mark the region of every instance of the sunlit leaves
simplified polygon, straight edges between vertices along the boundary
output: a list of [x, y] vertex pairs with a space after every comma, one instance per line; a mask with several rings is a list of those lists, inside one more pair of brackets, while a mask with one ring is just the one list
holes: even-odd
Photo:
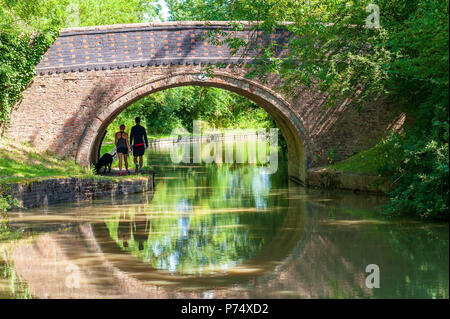
[[171, 134], [172, 130], [178, 127], [182, 127], [192, 132], [194, 120], [203, 120], [211, 127], [220, 129], [229, 127], [250, 128], [254, 127], [273, 128], [275, 124], [269, 114], [249, 99], [231, 92], [217, 88], [194, 86], [187, 86], [170, 89], [152, 94], [135, 103], [122, 112], [112, 124], [112, 128], [108, 130], [107, 139], [111, 139], [118, 126], [123, 123], [129, 128], [133, 125], [135, 116], [141, 116], [144, 120], [150, 134], [158, 136]]
[[58, 35], [58, 29], [65, 27], [71, 27], [152, 21], [159, 13], [159, 9], [154, 0], [131, 0], [127, 1], [113, 0], [98, 1], [94, 0], [44, 0], [24, 1], [0, 0], [0, 129], [4, 130], [13, 107], [19, 100], [23, 92], [35, 74], [35, 67], [47, 49]]
[[[327, 105], [332, 106], [344, 98], [350, 97], [363, 113], [365, 103], [382, 97], [397, 109], [406, 112], [409, 120], [403, 132], [394, 135], [387, 140], [386, 156], [390, 159], [383, 169], [383, 173], [390, 178], [394, 186], [389, 207], [386, 211], [390, 214], [415, 214], [422, 217], [448, 218], [448, 127], [449, 45], [448, 22], [449, 2], [440, 0], [376, 0], [380, 10], [380, 28], [367, 28], [365, 24], [368, 13], [365, 8], [374, 1], [294, 0], [257, 0], [251, 1], [189, 0], [173, 1], [168, 3], [174, 18], [178, 19], [181, 8], [185, 8], [183, 20], [231, 20], [236, 22], [233, 27], [241, 20], [257, 22], [252, 30], [261, 30], [268, 34], [279, 28], [286, 28], [291, 34], [288, 49], [281, 56], [271, 46], [266, 46], [260, 51], [251, 50], [253, 43], [236, 40], [230, 35], [221, 40], [231, 46], [235, 54], [259, 52], [247, 76], [264, 80], [271, 74], [277, 74], [282, 80], [281, 90], [293, 97], [302, 86], [319, 89], [328, 96]], [[212, 12], [215, 6], [231, 10]], [[210, 40], [214, 41], [216, 35], [212, 34]], [[193, 6], [194, 2], [203, 6]]]

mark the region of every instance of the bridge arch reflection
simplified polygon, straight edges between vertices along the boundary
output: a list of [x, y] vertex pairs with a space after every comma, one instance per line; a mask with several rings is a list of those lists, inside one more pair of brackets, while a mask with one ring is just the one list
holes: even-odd
[[[121, 219], [117, 220], [118, 223], [122, 222], [122, 229], [126, 234], [120, 234], [111, 241], [111, 232], [106, 223], [95, 224], [84, 233], [90, 241], [95, 242], [99, 253], [103, 254], [109, 264], [124, 276], [130, 276], [143, 283], [158, 286], [173, 286], [187, 288], [207, 288], [225, 286], [249, 280], [272, 272], [277, 268], [282, 268], [284, 263], [290, 259], [290, 255], [294, 252], [298, 255], [308, 236], [306, 205], [299, 194], [299, 187], [291, 186], [296, 189], [295, 194], [288, 195], [289, 206], [281, 223], [267, 243], [255, 250], [255, 254], [223, 269], [217, 264], [214, 272], [209, 271], [211, 264], [187, 273], [171, 271], [169, 265], [165, 265], [164, 269], [153, 268], [148, 262], [143, 261], [144, 249], [143, 241], [151, 241], [151, 233], [148, 229], [148, 219], [134, 207], [132, 212], [121, 215]], [[251, 245], [251, 236], [246, 232], [247, 240], [246, 245]], [[212, 262], [219, 253], [216, 252], [208, 262]], [[120, 231], [120, 224], [113, 232]], [[127, 249], [134, 244], [134, 254], [132, 253], [133, 249]], [[257, 218], [257, 214], [252, 214], [252, 218]], [[139, 257], [136, 256], [136, 250], [139, 250]], [[258, 213], [267, 215], [267, 211]], [[238, 213], [246, 210], [238, 209]], [[249, 225], [234, 225], [245, 227]], [[202, 214], [198, 210], [195, 214]], [[146, 233], [142, 237], [142, 230]], [[216, 214], [222, 214], [218, 210]], [[204, 247], [196, 247], [200, 249]]]

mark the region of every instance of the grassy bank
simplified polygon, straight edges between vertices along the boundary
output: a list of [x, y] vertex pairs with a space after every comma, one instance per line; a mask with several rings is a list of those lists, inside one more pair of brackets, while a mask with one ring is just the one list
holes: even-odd
[[[120, 177], [114, 176], [103, 176], [95, 175], [93, 170], [89, 170], [77, 164], [72, 160], [68, 160], [59, 158], [52, 153], [39, 151], [27, 144], [22, 144], [11, 141], [5, 138], [0, 138], [0, 184], [5, 184], [17, 182], [27, 181], [35, 179], [60, 178], [74, 177], [85, 178], [118, 179]], [[130, 175], [126, 178], [139, 178], [139, 176]]]
[[16, 182], [35, 178], [66, 177], [93, 177], [92, 172], [77, 164], [72, 160], [68, 160], [60, 159], [51, 153], [39, 151], [32, 147], [26, 144], [22, 144], [11, 141], [5, 138], [0, 138], [0, 182], [5, 183]]
[[343, 161], [337, 163], [331, 164], [326, 168], [328, 168], [344, 172], [355, 173], [365, 173], [373, 175], [380, 175], [380, 169], [384, 167], [388, 162], [389, 158], [385, 148], [386, 148], [384, 141], [367, 150], [358, 153], [354, 155]]

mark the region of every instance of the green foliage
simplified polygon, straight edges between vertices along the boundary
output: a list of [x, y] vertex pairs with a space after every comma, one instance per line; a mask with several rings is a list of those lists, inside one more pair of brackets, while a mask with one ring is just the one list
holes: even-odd
[[68, 3], [70, 10], [66, 10], [69, 12], [68, 19], [66, 19], [66, 25], [70, 27], [82, 26], [103, 25], [133, 23], [148, 22], [152, 21], [156, 18], [159, 17], [160, 5], [158, 5], [156, 0], [129, 0], [125, 1], [111, 0], [102, 1], [92, 0], [64, 0]]
[[[252, 30], [260, 29], [267, 34], [278, 28], [285, 28], [294, 35], [281, 56], [275, 43], [257, 52], [252, 41], [247, 42], [228, 36], [224, 40], [237, 54], [241, 48], [259, 55], [247, 76], [265, 80], [268, 75], [276, 73], [282, 80], [281, 90], [293, 96], [301, 86], [317, 88], [328, 94], [327, 105], [332, 106], [345, 98], [351, 98], [360, 109], [367, 102], [384, 95], [400, 110], [406, 112], [409, 120], [404, 132], [393, 135], [387, 141], [388, 162], [382, 171], [395, 185], [390, 206], [385, 210], [389, 215], [416, 214], [422, 217], [448, 218], [448, 84], [448, 18], [449, 2], [440, 0], [379, 0], [381, 28], [365, 28], [367, 15], [366, 6], [373, 1], [297, 0], [178, 0], [167, 0], [172, 20], [243, 20], [260, 21]], [[160, 9], [155, 1], [133, 0], [128, 1], [108, 0], [100, 2], [92, 0], [46, 0], [26, 1], [0, 0], [0, 126], [4, 128], [12, 108], [21, 97], [21, 93], [33, 78], [35, 65], [56, 36], [59, 28], [64, 27], [149, 21], [158, 15]], [[235, 111], [247, 103], [228, 93], [224, 94], [215, 89], [197, 88], [181, 88], [177, 90], [155, 94], [141, 101], [141, 107], [133, 105], [128, 112], [141, 113], [150, 132], [167, 133], [177, 125], [190, 129], [193, 119], [206, 119], [215, 127], [269, 123], [264, 115], [248, 104], [248, 112]], [[211, 41], [216, 44], [222, 43], [211, 33]], [[235, 29], [242, 29], [242, 25], [234, 23]]]
[[436, 218], [449, 220], [449, 151], [448, 147], [449, 131], [449, 70], [448, 23], [449, 1], [432, 1], [415, 1], [413, 5], [403, 5], [404, 20], [391, 22], [393, 30], [390, 43], [391, 49], [398, 57], [390, 66], [391, 77], [389, 83], [392, 93], [391, 97], [394, 102], [399, 104], [411, 119], [409, 125], [403, 134], [394, 134], [389, 141], [388, 154], [394, 161], [383, 168], [383, 174], [389, 176], [395, 188], [391, 194], [391, 201], [385, 212], [390, 215], [415, 214], [423, 218]]
[[168, 153], [158, 155], [152, 152], [149, 156], [157, 170], [162, 169], [167, 178], [159, 181], [150, 207], [146, 209], [145, 218], [133, 207], [105, 219], [105, 223], [111, 237], [123, 251], [127, 251], [144, 262], [158, 269], [167, 269], [171, 263], [174, 271], [186, 274], [194, 274], [221, 271], [222, 267], [232, 267], [256, 256], [266, 244], [272, 242], [282, 226], [287, 210], [271, 209], [272, 207], [283, 208], [288, 206], [286, 195], [273, 196], [274, 189], [272, 183], [285, 186], [287, 182], [283, 174], [266, 175], [260, 174], [259, 168], [254, 166], [212, 165], [199, 166], [195, 164], [190, 168], [180, 168], [173, 164]]
[[0, 0], [0, 128], [3, 132], [8, 123], [10, 113], [21, 97], [23, 92], [35, 75], [35, 68], [48, 48], [58, 36], [58, 29], [65, 27], [72, 27], [124, 23], [132, 23], [150, 21], [159, 15], [160, 6], [156, 4], [154, 0], [130, 0], [126, 1], [114, 0], [105, 0], [100, 2], [95, 0], [40, 0], [28, 1]]
[[15, 207], [21, 207], [21, 206], [17, 199], [12, 197], [7, 191], [10, 186], [3, 182], [0, 182], [0, 241], [8, 238], [9, 239], [17, 237], [17, 233], [12, 231], [11, 230], [8, 224], [8, 219], [7, 212], [10, 208]]
[[[257, 0], [253, 1], [203, 0], [167, 1], [174, 19], [184, 19], [187, 15], [195, 19], [240, 20], [258, 21], [251, 31], [262, 30], [266, 35], [278, 28], [284, 28], [292, 33], [287, 49], [281, 55], [276, 44], [269, 45], [257, 51], [252, 41], [243, 41], [228, 34], [220, 42], [216, 37], [220, 31], [210, 33], [210, 41], [215, 44], [227, 44], [236, 52], [256, 53], [258, 57], [246, 76], [256, 77], [263, 81], [271, 74], [276, 74], [282, 79], [281, 90], [294, 97], [300, 87], [318, 88], [327, 95], [326, 105], [332, 106], [349, 97], [362, 112], [364, 104], [382, 96], [400, 111], [405, 112], [408, 120], [403, 132], [394, 134], [385, 141], [384, 158], [390, 158], [380, 171], [391, 180], [395, 188], [391, 195], [392, 200], [385, 213], [389, 215], [412, 214], [425, 218], [448, 218], [448, 121], [448, 85], [449, 56], [448, 38], [449, 2], [440, 0], [380, 0], [376, 2], [380, 10], [380, 28], [366, 28], [366, 20], [370, 14], [365, 8], [373, 1], [295, 0]], [[236, 22], [229, 25], [242, 29], [242, 25]], [[208, 5], [218, 8], [215, 13]]]
[[[384, 91], [383, 83], [388, 77], [387, 70], [382, 66], [392, 60], [392, 53], [385, 48], [387, 33], [383, 28], [365, 28], [365, 21], [367, 16], [366, 7], [372, 1], [340, 1], [306, 0], [302, 1], [286, 0], [275, 0], [237, 1], [215, 0], [213, 4], [220, 3], [223, 7], [232, 8], [231, 12], [224, 13], [217, 20], [240, 20], [261, 21], [253, 26], [250, 31], [262, 30], [266, 35], [281, 27], [293, 34], [288, 46], [289, 50], [280, 55], [278, 53], [281, 49], [276, 42], [266, 46], [259, 52], [254, 40], [244, 41], [229, 34], [222, 34], [223, 40], [219, 41], [216, 36], [222, 31], [210, 32], [210, 41], [215, 44], [226, 44], [237, 52], [256, 53], [257, 57], [247, 76], [264, 80], [271, 74], [276, 73], [283, 79], [281, 89], [291, 95], [297, 94], [299, 85], [317, 88], [328, 94], [327, 105], [332, 106], [342, 99], [350, 97], [360, 107], [365, 100], [379, 97]], [[193, 18], [197, 18], [203, 12], [203, 18], [215, 18], [208, 10], [190, 9]], [[179, 16], [179, 6], [168, 4], [175, 19]], [[242, 25], [237, 22], [232, 24], [237, 30], [242, 29]], [[186, 8], [191, 1], [180, 1]], [[194, 1], [207, 4], [211, 1]]]
[[38, 152], [36, 149], [10, 141], [6, 139], [0, 139], [0, 179], [4, 182], [12, 182], [16, 180], [22, 180], [28, 178], [32, 178], [50, 176], [81, 176], [91, 174], [86, 169], [78, 165], [74, 161], [59, 159], [51, 154], [43, 152]]
[[350, 157], [344, 161], [331, 165], [329, 167], [340, 171], [349, 172], [361, 172], [373, 174], [379, 174], [381, 169], [387, 165], [391, 165], [395, 162], [390, 157], [388, 151], [389, 145], [386, 140], [383, 140], [372, 148], [358, 153]]
[[329, 164], [333, 164], [335, 161], [336, 151], [337, 153], [336, 147], [335, 149], [334, 147], [329, 149], [327, 155], [327, 159]]
[[390, 194], [391, 198], [390, 204], [386, 207], [385, 213], [391, 216], [396, 216], [401, 214], [410, 215], [417, 215], [423, 218], [443, 219], [448, 221], [449, 215], [449, 175], [448, 122], [440, 122], [436, 121], [434, 125], [443, 131], [443, 136], [431, 130], [412, 131], [410, 135], [394, 134], [388, 141], [390, 147], [388, 154], [394, 158], [391, 164], [382, 168], [381, 172], [386, 176], [390, 176], [394, 189]]
[[40, 60], [42, 56], [54, 40], [57, 35], [57, 31], [51, 26], [47, 29], [33, 33], [25, 28], [21, 28], [19, 23], [17, 23], [11, 11], [0, 5], [0, 129], [3, 129], [9, 119], [9, 115], [13, 107], [21, 97], [22, 93], [34, 76], [35, 72], [35, 66]]
[[201, 120], [207, 123], [210, 127], [219, 129], [228, 128], [271, 128], [276, 127], [272, 118], [265, 111], [252, 101], [244, 97], [222, 89], [196, 86], [189, 86], [175, 88], [152, 94], [136, 102], [125, 110], [112, 122], [105, 138], [106, 141], [112, 141], [115, 133], [122, 123], [127, 127], [125, 131], [129, 131], [134, 124], [134, 118], [139, 115], [143, 120], [142, 124], [146, 126], [150, 136], [170, 135], [173, 129], [181, 126], [192, 133], [194, 120]]

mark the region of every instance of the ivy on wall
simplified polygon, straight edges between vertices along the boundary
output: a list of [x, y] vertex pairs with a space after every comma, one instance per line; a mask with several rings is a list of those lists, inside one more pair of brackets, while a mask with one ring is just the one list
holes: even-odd
[[41, 58], [50, 45], [52, 44], [58, 33], [56, 28], [49, 28], [41, 31], [35, 30], [34, 31], [21, 25], [19, 21], [14, 16], [8, 9], [0, 6], [0, 126], [3, 131], [8, 122], [10, 113], [15, 104], [19, 101], [25, 88], [29, 85], [35, 74], [35, 69]]

